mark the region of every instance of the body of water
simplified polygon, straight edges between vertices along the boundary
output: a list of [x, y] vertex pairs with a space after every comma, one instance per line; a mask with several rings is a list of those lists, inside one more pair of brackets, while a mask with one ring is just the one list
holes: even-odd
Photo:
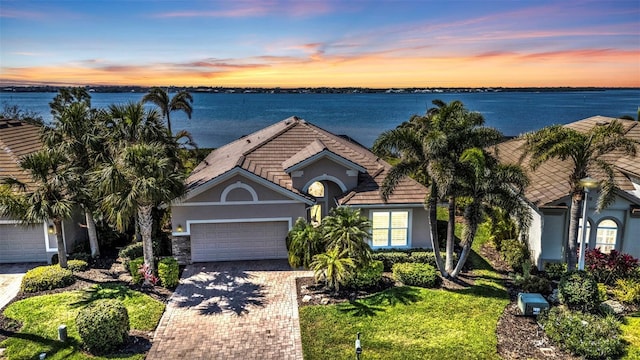
[[[385, 130], [391, 129], [415, 114], [424, 114], [432, 105], [431, 101], [438, 98], [446, 102], [461, 100], [468, 109], [480, 112], [484, 116], [487, 126], [495, 127], [507, 135], [517, 135], [553, 124], [564, 124], [597, 115], [616, 117], [627, 115], [636, 117], [640, 101], [640, 89], [627, 90], [545, 92], [508, 92], [389, 94], [261, 94], [194, 93], [193, 113], [191, 121], [181, 112], [172, 113], [172, 127], [174, 131], [184, 129], [190, 132], [200, 147], [218, 147], [273, 123], [295, 115], [334, 133], [348, 135], [365, 146], [371, 146], [378, 135]], [[56, 93], [19, 93], [1, 92], [0, 98], [1, 103], [40, 113], [47, 122], [51, 120], [48, 104]], [[102, 108], [112, 104], [140, 101], [144, 93], [92, 93], [92, 107]]]

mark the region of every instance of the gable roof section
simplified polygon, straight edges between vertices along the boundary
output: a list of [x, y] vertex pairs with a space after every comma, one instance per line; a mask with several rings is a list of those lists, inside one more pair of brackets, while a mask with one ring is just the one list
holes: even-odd
[[330, 151], [320, 140], [314, 140], [312, 143], [282, 163], [285, 172], [289, 174], [294, 171], [304, 168], [322, 158], [327, 158], [351, 170], [355, 170], [359, 172], [366, 172], [366, 169], [359, 165]]
[[22, 170], [19, 164], [21, 158], [26, 155], [42, 149], [42, 144], [40, 140], [40, 128], [34, 125], [28, 124], [17, 120], [5, 119], [0, 119], [0, 178], [12, 177], [32, 187], [33, 182], [30, 176]]
[[[378, 190], [384, 178], [381, 174], [386, 172], [391, 166], [363, 147], [296, 117], [291, 117], [239, 139], [211, 152], [204, 161], [197, 166], [186, 181], [187, 188], [190, 192], [216, 178], [237, 167], [241, 168], [295, 194], [308, 197], [293, 187], [291, 177], [286, 171], [308, 161], [312, 162], [321, 157], [327, 156], [360, 171], [358, 186], [350, 193], [343, 195], [340, 201], [343, 205], [362, 204], [383, 204]], [[396, 191], [389, 199], [388, 203], [422, 203], [426, 194], [426, 189], [415, 181], [408, 179], [401, 183]]]
[[[525, 192], [526, 198], [532, 203], [539, 207], [550, 206], [568, 196], [571, 190], [569, 180], [571, 165], [569, 160], [562, 161], [554, 158], [549, 160], [533, 171], [529, 167], [530, 158], [526, 157], [521, 164], [528, 175], [531, 183]], [[640, 160], [625, 155], [620, 151], [615, 151], [604, 155], [604, 159], [615, 165], [614, 171], [616, 184], [626, 198], [631, 199], [636, 202], [640, 200], [631, 194], [635, 189], [633, 184], [626, 174], [640, 174]], [[522, 147], [524, 143], [522, 136], [499, 144], [495, 147], [499, 160], [505, 163], [518, 164], [523, 151]], [[568, 124], [564, 126], [584, 133], [595, 126], [603, 126], [616, 119], [602, 116], [595, 116]], [[626, 136], [638, 141], [637, 150], [640, 155], [640, 123], [631, 120], [617, 119], [622, 123], [626, 132]], [[598, 178], [604, 175], [593, 170], [592, 177]]]

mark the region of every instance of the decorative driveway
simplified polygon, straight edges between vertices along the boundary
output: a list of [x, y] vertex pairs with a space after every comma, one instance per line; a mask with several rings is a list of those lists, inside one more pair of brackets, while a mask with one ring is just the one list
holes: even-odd
[[246, 261], [240, 262], [198, 263], [190, 265], [184, 270], [180, 284], [171, 298], [154, 336], [153, 345], [145, 359], [303, 359], [302, 355], [295, 278], [310, 275], [308, 271], [292, 271], [286, 261]]
[[37, 263], [20, 263], [18, 264], [0, 264], [0, 309], [2, 309], [18, 294], [23, 276], [28, 270], [43, 264]]

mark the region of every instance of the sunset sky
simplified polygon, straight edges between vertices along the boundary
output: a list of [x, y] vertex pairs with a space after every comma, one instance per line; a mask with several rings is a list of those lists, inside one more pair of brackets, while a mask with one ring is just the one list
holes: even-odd
[[95, 1], [79, 0], [45, 1], [0, 0], [0, 84], [209, 86], [288, 87], [352, 86], [361, 87], [498, 87], [589, 86], [640, 87], [640, 0], [555, 1], [528, 0], [316, 1], [295, 0], [289, 1], [187, 1], [167, 0]]

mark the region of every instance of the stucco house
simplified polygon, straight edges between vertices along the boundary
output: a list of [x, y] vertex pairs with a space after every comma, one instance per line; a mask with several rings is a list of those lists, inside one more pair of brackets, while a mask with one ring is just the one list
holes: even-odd
[[211, 152], [205, 160], [196, 167], [186, 181], [187, 195], [172, 202], [172, 235], [174, 255], [183, 262], [271, 259], [287, 258], [286, 237], [296, 219], [301, 217], [311, 221], [319, 221], [335, 206], [349, 206], [361, 209], [361, 214], [372, 220], [371, 248], [431, 248], [431, 242], [424, 202], [427, 189], [411, 179], [402, 181], [387, 202], [383, 201], [379, 192], [383, 179], [391, 166], [362, 146], [346, 138], [333, 134], [297, 117], [291, 117], [248, 135]]
[[[53, 255], [57, 254], [57, 245], [52, 222], [45, 222], [27, 225], [21, 224], [20, 220], [0, 216], [0, 263], [39, 262], [51, 262]], [[21, 121], [8, 119], [0, 119], [0, 179], [11, 177], [19, 180], [29, 186], [33, 184], [29, 176], [19, 167], [19, 162], [22, 157], [38, 150], [42, 147], [39, 136], [41, 128]], [[63, 235], [67, 251], [71, 250], [75, 240], [87, 239], [86, 230], [78, 224], [77, 220], [82, 218], [80, 213], [73, 219], [63, 222]]]
[[[570, 208], [571, 204], [569, 179], [570, 169], [569, 161], [551, 159], [532, 172], [529, 166], [528, 158], [524, 158], [522, 165], [529, 175], [531, 184], [526, 190], [525, 196], [533, 219], [527, 238], [529, 247], [534, 264], [542, 269], [547, 262], [564, 262], [568, 233]], [[592, 249], [598, 247], [604, 252], [609, 252], [613, 249], [630, 254], [635, 257], [640, 257], [640, 157], [628, 157], [619, 152], [611, 152], [602, 157], [614, 166], [615, 180], [617, 187], [615, 202], [603, 211], [597, 213], [596, 206], [598, 190], [590, 190], [587, 203], [587, 248]], [[523, 138], [516, 138], [497, 145], [497, 153], [501, 161], [509, 163], [518, 163], [522, 153]], [[565, 125], [566, 127], [585, 132], [596, 126], [604, 126], [616, 119], [602, 116], [595, 116]], [[638, 121], [618, 119], [623, 124], [626, 136], [638, 142], [637, 151], [640, 155], [640, 125]], [[578, 240], [582, 237], [582, 218], [579, 229]], [[599, 174], [588, 174], [597, 179]]]

